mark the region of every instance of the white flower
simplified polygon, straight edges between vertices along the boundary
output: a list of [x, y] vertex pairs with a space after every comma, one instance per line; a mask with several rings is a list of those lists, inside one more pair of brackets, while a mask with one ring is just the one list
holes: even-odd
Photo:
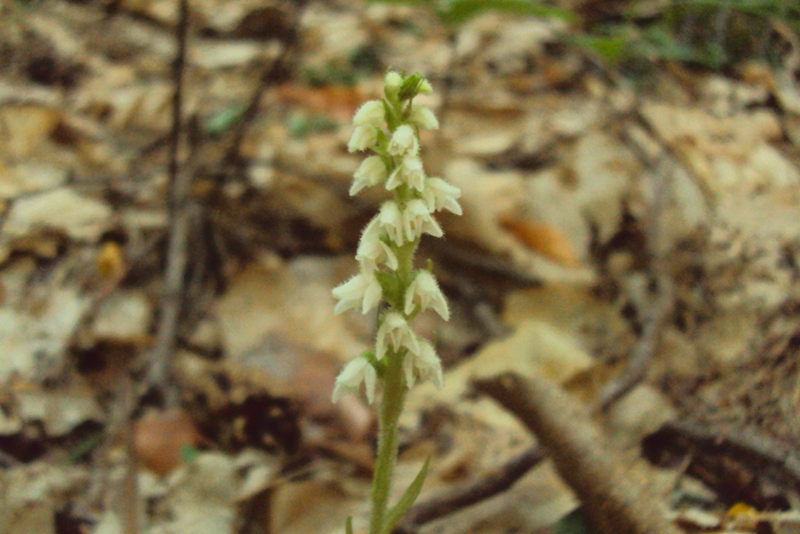
[[443, 231], [436, 221], [431, 215], [424, 201], [420, 199], [415, 199], [408, 202], [402, 214], [403, 226], [408, 241], [413, 241], [418, 238], [425, 232], [435, 237], [443, 237]]
[[423, 198], [427, 206], [430, 211], [439, 211], [445, 209], [457, 215], [462, 215], [462, 209], [457, 200], [461, 195], [461, 189], [448, 183], [443, 179], [434, 177], [428, 179], [422, 192]]
[[396, 351], [403, 347], [407, 348], [410, 352], [418, 353], [420, 349], [419, 341], [406, 320], [401, 314], [395, 311], [391, 311], [386, 314], [377, 333], [376, 352], [376, 358], [379, 360], [383, 358], [389, 345]]
[[428, 270], [420, 270], [406, 290], [404, 311], [407, 315], [411, 314], [416, 306], [419, 305], [421, 310], [432, 308], [445, 320], [449, 320], [450, 315], [448, 306], [444, 296], [440, 289], [434, 276]]
[[403, 83], [403, 79], [401, 75], [394, 71], [389, 71], [386, 75], [384, 81], [385, 92], [389, 95], [397, 95]]
[[362, 380], [365, 385], [366, 394], [369, 404], [373, 404], [375, 392], [377, 377], [376, 371], [370, 362], [364, 357], [357, 357], [349, 362], [339, 374], [336, 379], [331, 402], [336, 403], [345, 395], [351, 393], [358, 393]]
[[386, 180], [388, 172], [384, 163], [380, 156], [375, 155], [366, 158], [355, 172], [354, 177], [354, 181], [349, 192], [352, 197], [365, 187], [376, 185]]
[[385, 243], [381, 240], [382, 230], [379, 219], [380, 218], [374, 217], [365, 228], [360, 240], [355, 259], [364, 265], [369, 269], [374, 271], [379, 263], [383, 263], [393, 270], [397, 270], [398, 266], [398, 260], [393, 250]]
[[374, 100], [364, 103], [358, 110], [353, 119], [353, 124], [356, 126], [372, 126], [378, 128], [382, 126], [385, 116], [385, 109], [382, 101], [378, 100]]
[[398, 127], [393, 134], [387, 148], [388, 153], [393, 156], [400, 157], [408, 155], [415, 156], [419, 153], [419, 143], [415, 132], [412, 126], [405, 124]]
[[353, 277], [348, 281], [338, 286], [332, 290], [333, 296], [339, 300], [334, 310], [334, 314], [338, 314], [361, 305], [363, 314], [374, 308], [380, 303], [382, 296], [382, 289], [380, 284], [372, 272], [362, 272]]
[[353, 152], [370, 148], [376, 145], [378, 140], [378, 130], [372, 126], [357, 126], [354, 130], [348, 143], [348, 151]]
[[420, 349], [417, 353], [409, 351], [406, 356], [403, 362], [403, 368], [405, 372], [407, 385], [410, 389], [414, 384], [415, 380], [415, 373], [422, 380], [431, 380], [438, 389], [442, 389], [443, 381], [441, 363], [432, 345], [424, 339], [419, 341]]
[[439, 123], [431, 109], [426, 106], [417, 104], [412, 104], [412, 108], [408, 120], [422, 129], [439, 129]]
[[389, 190], [392, 190], [404, 183], [422, 192], [425, 185], [425, 175], [422, 162], [420, 158], [415, 156], [409, 156], [402, 159], [401, 163], [389, 177], [385, 187]]
[[433, 90], [429, 82], [425, 79], [423, 79], [420, 84], [419, 84], [417, 89], [419, 94], [430, 94], [434, 91]]
[[379, 213], [377, 217], [382, 230], [386, 232], [390, 239], [399, 246], [403, 244], [403, 215], [400, 211], [396, 202], [388, 201], [381, 206]]

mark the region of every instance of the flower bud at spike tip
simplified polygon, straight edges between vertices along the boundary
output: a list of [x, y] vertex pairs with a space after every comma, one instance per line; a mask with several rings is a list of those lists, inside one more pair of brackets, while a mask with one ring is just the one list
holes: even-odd
[[409, 118], [410, 121], [421, 129], [439, 129], [439, 123], [431, 109], [425, 106], [414, 104], [411, 111]]
[[385, 77], [384, 81], [385, 93], [389, 98], [393, 98], [397, 96], [403, 83], [403, 79], [397, 72], [393, 71], [389, 71]]

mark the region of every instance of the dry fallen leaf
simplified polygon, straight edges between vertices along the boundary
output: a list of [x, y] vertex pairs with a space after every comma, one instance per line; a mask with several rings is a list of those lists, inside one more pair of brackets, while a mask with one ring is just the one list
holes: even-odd
[[501, 217], [501, 225], [520, 241], [536, 251], [566, 266], [573, 267], [579, 264], [575, 250], [565, 234], [555, 227], [534, 221], [514, 218], [509, 216]]
[[196, 446], [201, 438], [198, 431], [188, 414], [180, 408], [175, 408], [164, 411], [153, 410], [147, 413], [134, 424], [134, 439], [137, 458], [148, 469], [160, 475], [165, 475], [183, 463], [181, 451], [184, 446]]

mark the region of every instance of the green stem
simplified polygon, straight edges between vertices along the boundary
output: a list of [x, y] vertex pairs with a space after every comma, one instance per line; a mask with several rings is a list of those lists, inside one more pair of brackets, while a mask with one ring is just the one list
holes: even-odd
[[403, 355], [404, 349], [398, 353], [391, 351], [386, 356], [389, 360], [384, 376], [383, 393], [380, 407], [378, 452], [372, 487], [372, 512], [370, 520], [370, 534], [382, 534], [387, 511], [391, 485], [391, 480], [398, 453], [398, 427], [399, 417], [403, 408], [406, 389], [402, 369]]

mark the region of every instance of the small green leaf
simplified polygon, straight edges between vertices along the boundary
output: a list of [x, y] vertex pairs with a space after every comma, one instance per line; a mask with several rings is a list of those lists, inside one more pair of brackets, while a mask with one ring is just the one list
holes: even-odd
[[323, 115], [306, 115], [302, 113], [295, 113], [289, 117], [287, 125], [291, 135], [295, 138], [304, 138], [309, 134], [315, 132], [329, 131], [334, 129], [338, 126], [327, 117]]
[[578, 45], [591, 50], [613, 65], [617, 64], [629, 55], [628, 39], [623, 35], [600, 36], [596, 35], [579, 35], [569, 39]]
[[427, 472], [430, 460], [429, 456], [425, 461], [420, 471], [396, 505], [391, 508], [386, 515], [383, 534], [389, 534], [393, 528], [402, 518], [414, 503], [419, 495], [421, 491]]
[[420, 84], [424, 81], [424, 77], [420, 73], [416, 72], [404, 78], [403, 83], [399, 92], [399, 100], [409, 100], [414, 98], [418, 93]]
[[69, 450], [68, 458], [68, 462], [72, 463], [78, 461], [95, 449], [101, 441], [103, 437], [103, 432], [95, 432], [90, 434], [80, 441], [76, 446]]
[[353, 534], [352, 518], [353, 517], [349, 516], [346, 520], [345, 531], [346, 529], [346, 534]]
[[201, 454], [200, 450], [195, 447], [191, 445], [182, 445], [180, 449], [180, 455], [182, 459], [185, 464], [190, 464], [197, 460]]
[[230, 105], [216, 113], [212, 114], [205, 122], [205, 129], [206, 133], [212, 136], [222, 134], [231, 128], [242, 116], [246, 109], [245, 105], [240, 103]]

